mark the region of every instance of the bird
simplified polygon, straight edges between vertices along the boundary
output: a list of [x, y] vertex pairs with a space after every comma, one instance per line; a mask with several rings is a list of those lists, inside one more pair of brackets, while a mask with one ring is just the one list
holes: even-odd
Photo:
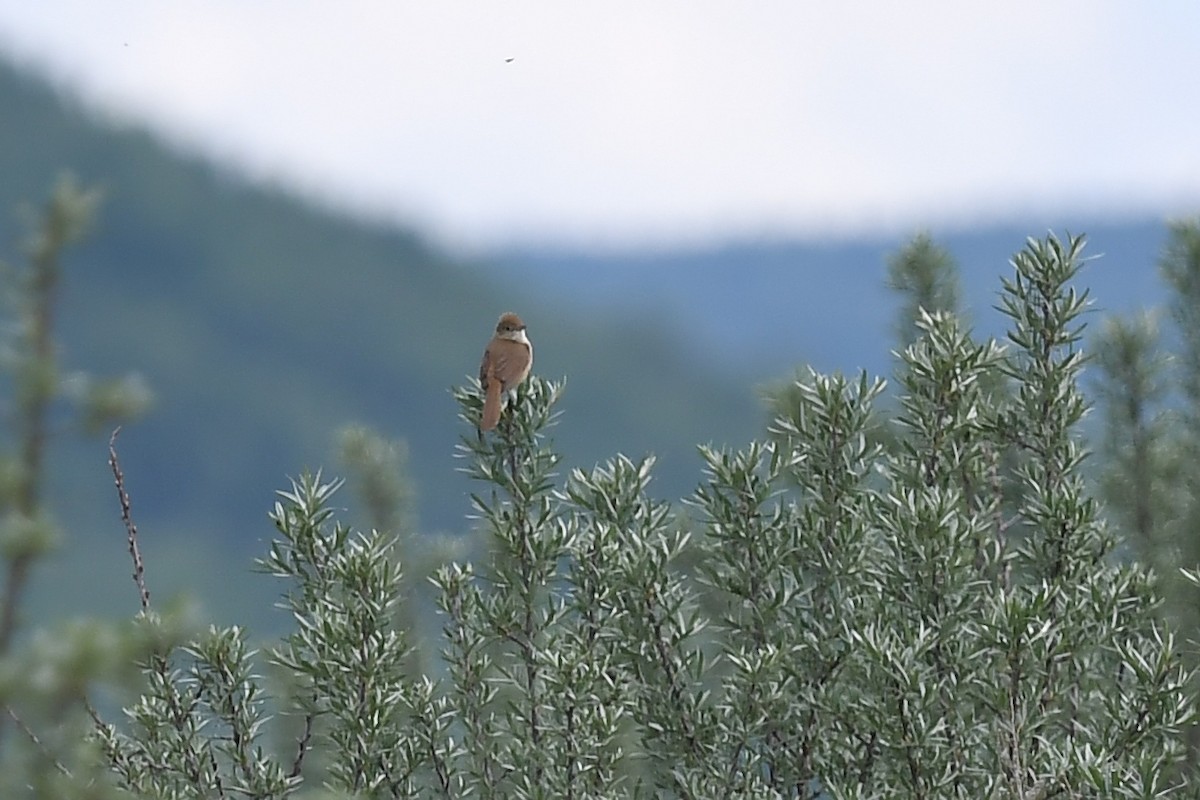
[[503, 395], [514, 392], [516, 388], [529, 374], [533, 359], [533, 348], [526, 332], [526, 326], [519, 316], [510, 311], [499, 316], [494, 335], [486, 348], [481, 361], [479, 377], [484, 394], [484, 406], [479, 426], [481, 431], [489, 431], [495, 428], [499, 420]]

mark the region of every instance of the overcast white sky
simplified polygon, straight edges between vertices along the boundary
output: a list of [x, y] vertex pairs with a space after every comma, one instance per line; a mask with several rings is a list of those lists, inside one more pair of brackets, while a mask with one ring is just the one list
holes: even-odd
[[1200, 210], [1200, 3], [1015, 0], [991, 4], [952, 2], [736, 2], [625, 0], [598, 2], [305, 2], [301, 0], [51, 0], [0, 0], [0, 50], [83, 91], [90, 101], [127, 121], [145, 121], [181, 145], [373, 215], [414, 223], [445, 241], [474, 248], [530, 239], [613, 243], [701, 241], [764, 234], [847, 233], [1061, 212], [1176, 213]]

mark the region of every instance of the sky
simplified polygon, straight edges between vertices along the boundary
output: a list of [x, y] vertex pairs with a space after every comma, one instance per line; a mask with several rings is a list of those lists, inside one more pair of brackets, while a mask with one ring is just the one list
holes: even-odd
[[1200, 3], [1021, 0], [990, 4], [926, 0], [828, 3], [611, 0], [604, 2], [317, 2], [309, 0], [48, 0], [0, 0], [0, 53], [74, 90], [115, 124], [148, 125], [176, 145], [341, 209], [416, 227], [446, 244], [476, 250], [539, 242], [574, 245], [700, 244], [752, 237], [851, 235], [1073, 212], [1110, 215], [1194, 213], [1200, 206], [1200, 106], [1195, 93], [1200, 67]]

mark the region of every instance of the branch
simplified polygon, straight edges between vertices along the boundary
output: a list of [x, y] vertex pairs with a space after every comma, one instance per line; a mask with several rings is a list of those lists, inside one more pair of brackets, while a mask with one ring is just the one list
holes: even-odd
[[127, 529], [129, 550], [133, 564], [133, 579], [139, 591], [142, 614], [148, 613], [150, 609], [150, 595], [145, 582], [144, 565], [138, 542], [136, 525], [132, 518], [130, 499], [124, 485], [124, 476], [120, 466], [115, 446], [116, 439], [121, 429], [120, 425], [112, 431], [109, 443], [109, 457], [108, 462], [112, 470], [121, 506], [122, 519]]
[[292, 764], [292, 768], [288, 776], [290, 778], [298, 778], [301, 774], [303, 762], [308, 751], [313, 731], [314, 713], [309, 712], [305, 714], [305, 721], [304, 730], [297, 743], [297, 752]]
[[53, 755], [40, 738], [11, 707], [4, 707], [8, 714], [39, 752], [47, 761], [51, 762], [58, 771], [69, 779], [73, 777], [69, 769]]

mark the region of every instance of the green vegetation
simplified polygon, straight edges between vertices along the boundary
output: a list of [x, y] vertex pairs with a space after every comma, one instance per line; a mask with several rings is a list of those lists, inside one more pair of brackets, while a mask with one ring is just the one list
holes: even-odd
[[[771, 423], [743, 448], [702, 444], [700, 485], [641, 453], [757, 427], [757, 414], [721, 376], [681, 360], [660, 330], [629, 319], [565, 320], [545, 307], [539, 374], [567, 376], [569, 384], [531, 377], [494, 436], [478, 437], [475, 386], [444, 390], [471, 372], [497, 308], [529, 301], [526, 291], [508, 294], [408, 234], [376, 232], [217, 175], [130, 133], [64, 129], [69, 107], [0, 72], [0, 101], [18, 111], [0, 153], [24, 155], [23, 176], [74, 143], [121, 175], [106, 191], [104, 237], [87, 238], [103, 194], [66, 177], [27, 222], [19, 255], [4, 264], [5, 317], [0, 353], [0, 570], [0, 796], [52, 798], [317, 797], [1197, 797], [1200, 731], [1194, 723], [1200, 588], [1196, 462], [1200, 425], [1200, 224], [1173, 225], [1161, 265], [1170, 295], [1167, 312], [1105, 318], [1095, 342], [1097, 458], [1086, 459], [1083, 326], [1088, 293], [1075, 289], [1082, 238], [1031, 240], [1013, 259], [998, 298], [1008, 334], [1001, 342], [976, 336], [964, 322], [958, 264], [927, 234], [889, 259], [888, 285], [901, 296], [895, 381], [810, 372], [770, 395]], [[220, 575], [226, 624], [170, 598], [183, 577]], [[266, 488], [290, 464], [299, 474], [272, 507], [273, 539], [238, 508], [262, 517]], [[430, 517], [473, 510], [471, 535], [430, 534]], [[184, 427], [221, 455], [214, 463], [178, 447]], [[250, 591], [232, 584], [243, 550], [259, 559]], [[302, 465], [326, 462], [333, 448], [352, 489]], [[148, 408], [153, 385], [162, 409], [117, 438], [114, 427]], [[104, 598], [119, 591], [134, 619], [106, 619]], [[76, 371], [74, 362], [128, 377], [96, 380]], [[72, 619], [43, 624], [47, 596]], [[569, 467], [597, 450], [611, 456], [590, 470]], [[386, 432], [347, 420], [403, 420]], [[95, 433], [112, 434], [105, 468]], [[272, 621], [267, 606], [279, 596], [286, 619]], [[447, 444], [459, 433], [457, 478]]]
[[918, 323], [922, 318], [922, 312], [930, 314], [941, 312], [961, 315], [961, 294], [957, 264], [949, 252], [936, 244], [928, 233], [920, 233], [888, 262], [887, 286], [905, 298], [897, 327], [897, 337], [904, 347], [912, 344], [920, 334]]
[[[914, 309], [917, 334], [901, 354], [892, 412], [879, 405], [883, 381], [812, 373], [778, 396], [769, 435], [738, 449], [701, 447], [707, 473], [699, 487], [677, 505], [649, 495], [654, 460], [616, 456], [594, 469], [560, 474], [562, 456], [548, 436], [558, 419], [565, 384], [532, 377], [490, 437], [476, 433], [481, 404], [476, 386], [458, 388], [461, 467], [472, 481], [480, 536], [468, 549], [432, 546], [404, 531], [352, 529], [334, 503], [340, 483], [307, 473], [279, 494], [271, 515], [277, 533], [259, 562], [264, 582], [273, 577], [293, 622], [289, 634], [258, 652], [244, 626], [197, 627], [151, 602], [135, 516], [114, 444], [109, 451], [142, 610], [130, 624], [75, 626], [50, 641], [35, 635], [0, 661], [0, 697], [12, 725], [0, 732], [5, 796], [181, 798], [192, 797], [1143, 797], [1194, 792], [1187, 734], [1191, 731], [1193, 673], [1160, 609], [1160, 584], [1151, 570], [1125, 558], [1087, 484], [1079, 425], [1088, 407], [1080, 390], [1082, 317], [1088, 296], [1075, 288], [1083, 241], [1030, 240], [1014, 258], [997, 305], [1009, 321], [1007, 343], [975, 340], [952, 313]], [[360, 427], [341, 435], [368, 520], [403, 529], [409, 514], [403, 448]], [[19, 391], [28, 369], [15, 371], [18, 394], [45, 408], [56, 393]], [[417, 610], [432, 601], [442, 630], [423, 629]], [[1112, 451], [1138, 425], [1113, 426]], [[7, 565], [37, 562], [19, 549], [6, 552]], [[1118, 352], [1105, 361], [1114, 377], [1128, 358]], [[1152, 407], [1156, 383], [1137, 384]]]
[[129, 627], [79, 620], [21, 637], [30, 586], [62, 538], [54, 508], [45, 501], [50, 444], [56, 435], [108, 429], [143, 410], [149, 399], [143, 386], [118, 380], [95, 381], [82, 374], [63, 375], [54, 334], [62, 282], [62, 253], [88, 230], [99, 195], [64, 178], [57, 186], [24, 239], [24, 261], [16, 264], [0, 263], [6, 323], [0, 349], [8, 411], [0, 455], [0, 556], [3, 562], [3, 591], [0, 595], [0, 735], [0, 794], [13, 797], [31, 790], [36, 797], [87, 796], [82, 787], [106, 785], [105, 774], [89, 743], [95, 728], [84, 714], [92, 682], [129, 671], [140, 648], [137, 635]]
[[[594, 464], [616, 450], [660, 455], [659, 488], [665, 495], [686, 492], [696, 478], [695, 441], [743, 441], [762, 420], [749, 382], [734, 382], [712, 364], [681, 358], [669, 324], [588, 316], [493, 265], [454, 256], [409, 231], [355, 220], [181, 153], [144, 132], [91, 114], [79, 104], [0, 62], [0, 259], [18, 260], [10, 249], [25, 233], [22, 204], [45, 195], [47, 181], [65, 168], [104, 194], [92, 235], [75, 245], [59, 299], [58, 329], [64, 374], [80, 368], [139, 381], [158, 398], [152, 411], [121, 435], [134, 495], [162, 591], [187, 594], [220, 622], [245, 622], [245, 608], [256, 609], [255, 627], [287, 625], [283, 615], [269, 613], [271, 595], [246, 567], [263, 550], [262, 499], [287, 475], [341, 458], [340, 430], [360, 424], [405, 447], [412, 497], [405, 512], [424, 535], [464, 536], [470, 528], [463, 513], [470, 483], [457, 472], [447, 444], [456, 440], [455, 419], [447, 400], [451, 388], [474, 373], [498, 314], [511, 308], [525, 314], [538, 347], [538, 371], [573, 376], [562, 407], [584, 423], [563, 431], [557, 444], [571, 464]], [[100, 441], [59, 437], [50, 443], [46, 496], [63, 527], [76, 535], [44, 568], [48, 580], [31, 587], [31, 614], [54, 619], [84, 606], [115, 617], [128, 612], [116, 519], [94, 511], [112, 505]]]

